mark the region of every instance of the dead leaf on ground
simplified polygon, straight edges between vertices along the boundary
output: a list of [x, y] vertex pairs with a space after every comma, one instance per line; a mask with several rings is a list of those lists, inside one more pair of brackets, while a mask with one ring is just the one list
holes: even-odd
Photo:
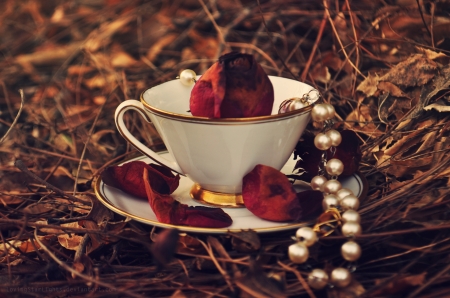
[[343, 288], [338, 288], [336, 287], [332, 289], [329, 293], [329, 298], [350, 298], [359, 297], [364, 294], [366, 290], [365, 289], [362, 284], [353, 278], [351, 282], [347, 287]]
[[100, 27], [96, 30], [91, 32], [88, 37], [87, 37], [83, 46], [84, 49], [90, 52], [95, 52], [101, 47], [106, 45], [110, 43], [110, 39], [112, 35], [119, 31], [124, 29], [125, 26], [135, 18], [133, 14], [127, 14], [129, 15], [121, 16], [117, 17], [114, 21], [102, 23]]
[[[5, 254], [12, 256], [18, 256], [22, 253], [30, 253], [35, 251], [35, 248], [40, 249], [39, 244], [34, 240], [34, 246], [31, 242], [32, 240], [21, 241], [19, 240], [10, 240], [4, 243], [0, 243], [0, 262], [7, 262]], [[51, 240], [55, 236], [51, 235], [47, 235], [45, 236], [36, 236], [40, 241], [45, 243]]]
[[277, 278], [269, 277], [255, 261], [250, 261], [250, 269], [248, 273], [240, 279], [236, 280], [236, 285], [243, 291], [253, 297], [273, 297], [282, 298], [287, 297], [285, 289], [285, 285], [284, 281], [279, 281]]
[[[399, 276], [392, 278], [390, 282], [381, 289], [372, 293], [371, 292], [372, 296], [378, 297], [397, 294], [401, 294], [410, 289], [417, 286], [423, 285], [427, 273], [423, 271], [423, 273], [415, 275], [407, 275]], [[376, 280], [375, 283], [380, 284], [384, 280]]]
[[404, 61], [399, 63], [395, 66], [387, 73], [380, 78], [380, 81], [385, 81], [390, 82], [396, 85], [406, 87], [410, 87], [421, 86], [427, 84], [436, 74], [437, 67], [437, 63], [425, 57], [421, 54], [416, 54]]
[[246, 230], [248, 231], [231, 232], [227, 233], [231, 236], [231, 243], [234, 249], [241, 252], [251, 252], [259, 250], [261, 246], [261, 243], [258, 235], [255, 231], [251, 230]]
[[177, 253], [184, 254], [182, 253], [193, 254], [199, 254], [206, 251], [201, 243], [197, 238], [185, 233], [180, 233], [179, 242], [178, 240], [177, 249]]
[[71, 233], [67, 234], [65, 234], [59, 235], [57, 237], [59, 242], [61, 246], [69, 250], [74, 250], [74, 251], [78, 250], [78, 248], [83, 239], [83, 236], [78, 235]]
[[378, 84], [379, 78], [377, 74], [373, 74], [369, 73], [369, 75], [358, 85], [357, 90], [362, 92], [368, 97], [375, 96], [377, 91], [378, 91]]

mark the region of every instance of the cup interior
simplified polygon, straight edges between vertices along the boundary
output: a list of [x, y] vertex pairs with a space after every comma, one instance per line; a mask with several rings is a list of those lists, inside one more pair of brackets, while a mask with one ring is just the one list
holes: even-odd
[[[187, 116], [192, 116], [189, 110], [189, 103], [191, 91], [194, 86], [186, 86], [177, 80], [173, 80], [149, 89], [144, 92], [141, 99], [149, 106], [160, 111]], [[274, 88], [274, 104], [271, 114], [274, 115], [278, 114], [278, 110], [281, 103], [285, 100], [294, 97], [300, 97], [315, 89], [309, 85], [295, 80], [273, 76], [269, 76], [270, 79]], [[318, 93], [312, 91], [311, 96], [314, 101]], [[201, 77], [198, 75], [197, 79]]]

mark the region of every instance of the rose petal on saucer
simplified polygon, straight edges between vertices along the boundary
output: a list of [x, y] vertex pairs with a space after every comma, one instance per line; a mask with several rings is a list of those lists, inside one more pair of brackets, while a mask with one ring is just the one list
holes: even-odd
[[[360, 161], [362, 156], [360, 148], [359, 140], [355, 132], [350, 130], [341, 131], [342, 140], [341, 144], [336, 147], [336, 151], [333, 156], [331, 150], [327, 150], [327, 156], [340, 159], [344, 165], [344, 170], [341, 176], [350, 176], [358, 170]], [[293, 170], [299, 169], [303, 171], [304, 169], [304, 174], [301, 175], [301, 179], [305, 181], [309, 181], [318, 174], [318, 166], [320, 162], [323, 151], [317, 149], [314, 145], [314, 136], [304, 136], [302, 141], [298, 142], [294, 151], [295, 158], [300, 157]]]
[[142, 179], [149, 203], [159, 222], [176, 225], [184, 225], [196, 227], [215, 228], [223, 228], [232, 224], [232, 218], [221, 209], [217, 208], [200, 207], [195, 207], [182, 204], [177, 201], [167, 193], [161, 193], [157, 186], [159, 185], [154, 185], [150, 176], [151, 173], [146, 166], [143, 170], [143, 177]]
[[220, 208], [211, 208], [203, 206], [189, 206], [176, 202], [175, 212], [172, 213], [172, 218], [173, 224], [178, 225], [185, 225], [197, 227], [214, 228], [222, 228], [230, 226], [232, 223], [231, 217]]
[[180, 178], [179, 175], [174, 175], [168, 168], [154, 164], [147, 164], [141, 161], [132, 161], [119, 166], [113, 166], [109, 167], [102, 172], [101, 177], [102, 181], [109, 186], [117, 188], [129, 194], [142, 198], [147, 198], [147, 194], [145, 188], [142, 178], [143, 170], [146, 169], [149, 171], [149, 177], [151, 185], [154, 189], [158, 189], [160, 193], [166, 194], [170, 194], [178, 187]]
[[299, 220], [302, 216], [302, 207], [291, 184], [285, 175], [279, 171], [271, 167], [259, 164], [243, 178], [243, 185], [242, 194], [245, 206], [255, 215], [266, 220], [277, 221], [294, 221]]

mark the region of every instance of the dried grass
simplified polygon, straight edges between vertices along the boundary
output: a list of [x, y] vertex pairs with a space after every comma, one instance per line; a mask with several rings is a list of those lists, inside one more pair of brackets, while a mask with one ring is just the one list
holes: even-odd
[[[0, 3], [0, 81], [2, 88], [0, 99], [0, 227], [1, 233], [0, 270], [1, 292], [8, 297], [65, 296], [196, 297], [200, 296], [235, 297], [442, 297], [450, 295], [450, 226], [449, 217], [450, 187], [449, 89], [450, 83], [449, 2], [393, 1], [268, 1], [260, 3], [245, 1], [77, 1], [6, 0]], [[170, 261], [154, 247], [158, 236], [167, 241], [174, 235], [126, 219], [104, 208], [92, 194], [91, 179], [107, 166], [139, 154], [117, 134], [112, 118], [115, 108], [121, 101], [137, 97], [147, 88], [176, 77], [181, 69], [190, 68], [202, 74], [222, 52], [236, 50], [254, 54], [268, 74], [300, 79], [317, 87], [327, 101], [336, 107], [340, 128], [356, 130], [362, 142], [363, 158], [361, 170], [369, 182], [370, 190], [361, 207], [364, 234], [357, 238], [363, 249], [363, 256], [354, 267], [354, 282], [347, 288], [313, 292], [304, 280], [311, 265], [327, 268], [344, 265], [338, 251], [344, 237], [337, 235], [322, 238], [308, 265], [300, 266], [291, 263], [286, 254], [294, 231], [256, 236], [252, 234], [216, 236], [188, 234], [179, 236], [177, 255]], [[127, 117], [128, 127], [156, 150], [164, 149], [156, 131], [138, 117]], [[252, 247], [260, 240], [260, 248]], [[19, 91], [23, 90], [23, 105]]]

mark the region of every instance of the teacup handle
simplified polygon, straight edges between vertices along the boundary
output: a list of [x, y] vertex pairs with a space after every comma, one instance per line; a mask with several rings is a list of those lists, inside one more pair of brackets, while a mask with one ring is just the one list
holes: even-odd
[[162, 157], [157, 153], [146, 146], [132, 135], [129, 131], [125, 125], [123, 117], [126, 111], [130, 110], [134, 110], [138, 112], [147, 122], [151, 123], [150, 118], [146, 114], [143, 104], [139, 101], [135, 100], [126, 100], [119, 105], [116, 109], [115, 114], [115, 123], [119, 132], [124, 138], [141, 152], [147, 156], [151, 159], [160, 164], [168, 167], [172, 170], [178, 173], [183, 174], [183, 173], [179, 166], [176, 162], [168, 160]]

